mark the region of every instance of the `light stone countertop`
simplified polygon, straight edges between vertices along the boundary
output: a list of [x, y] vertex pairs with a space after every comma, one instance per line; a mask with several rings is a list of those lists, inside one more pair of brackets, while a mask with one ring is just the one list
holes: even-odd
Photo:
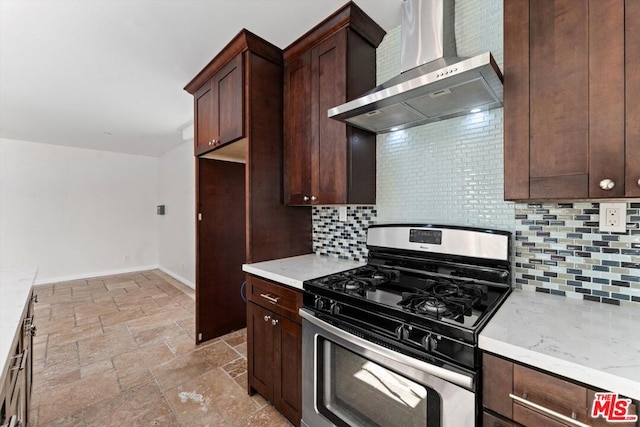
[[11, 347], [16, 333], [21, 325], [22, 317], [25, 313], [25, 309], [29, 301], [29, 297], [37, 272], [37, 268], [27, 268], [23, 269], [13, 268], [0, 268], [0, 368], [0, 385], [4, 384], [6, 370], [11, 360]]
[[479, 348], [516, 361], [602, 389], [640, 400], [640, 309], [590, 302], [530, 291], [514, 290], [482, 331], [479, 338]]
[[304, 281], [347, 270], [365, 265], [365, 263], [312, 254], [304, 255], [280, 259], [249, 264], [243, 264], [243, 271], [257, 276], [278, 282], [302, 290]]

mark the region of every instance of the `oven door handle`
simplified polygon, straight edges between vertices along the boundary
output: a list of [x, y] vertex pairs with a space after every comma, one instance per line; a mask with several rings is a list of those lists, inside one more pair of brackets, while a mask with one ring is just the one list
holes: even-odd
[[435, 376], [444, 380], [471, 390], [474, 385], [474, 381], [473, 377], [430, 364], [376, 344], [344, 331], [318, 318], [311, 312], [303, 308], [299, 308], [299, 313], [302, 318], [336, 336], [341, 339], [357, 345], [372, 352], [380, 354], [385, 357], [394, 361]]

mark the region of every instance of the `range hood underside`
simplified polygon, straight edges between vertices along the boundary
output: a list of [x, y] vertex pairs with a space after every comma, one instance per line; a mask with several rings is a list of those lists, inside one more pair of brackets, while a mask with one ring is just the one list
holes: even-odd
[[485, 53], [407, 80], [389, 87], [375, 89], [369, 94], [329, 110], [327, 116], [376, 133], [383, 133], [448, 119], [459, 116], [469, 114], [471, 109], [478, 108], [485, 110], [502, 106], [503, 92], [502, 75], [490, 53]]

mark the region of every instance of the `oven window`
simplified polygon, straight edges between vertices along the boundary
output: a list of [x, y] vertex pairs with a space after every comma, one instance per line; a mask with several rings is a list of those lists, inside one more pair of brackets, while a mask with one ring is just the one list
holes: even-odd
[[318, 366], [319, 370], [317, 400], [319, 412], [338, 426], [399, 426], [403, 427], [422, 426], [434, 427], [440, 425], [440, 412], [441, 402], [440, 397], [435, 391], [348, 350], [330, 341], [319, 337]]

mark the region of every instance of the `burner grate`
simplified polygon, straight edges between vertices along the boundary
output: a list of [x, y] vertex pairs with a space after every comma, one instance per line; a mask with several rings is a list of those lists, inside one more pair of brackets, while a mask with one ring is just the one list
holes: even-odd
[[470, 284], [459, 281], [443, 279], [437, 280], [433, 279], [429, 279], [425, 288], [417, 288], [412, 292], [402, 292], [402, 300], [397, 304], [405, 309], [415, 313], [428, 315], [438, 318], [446, 317], [460, 322], [464, 322], [464, 316], [470, 315], [473, 307], [480, 302], [487, 292], [486, 286], [480, 286], [476, 284]]

